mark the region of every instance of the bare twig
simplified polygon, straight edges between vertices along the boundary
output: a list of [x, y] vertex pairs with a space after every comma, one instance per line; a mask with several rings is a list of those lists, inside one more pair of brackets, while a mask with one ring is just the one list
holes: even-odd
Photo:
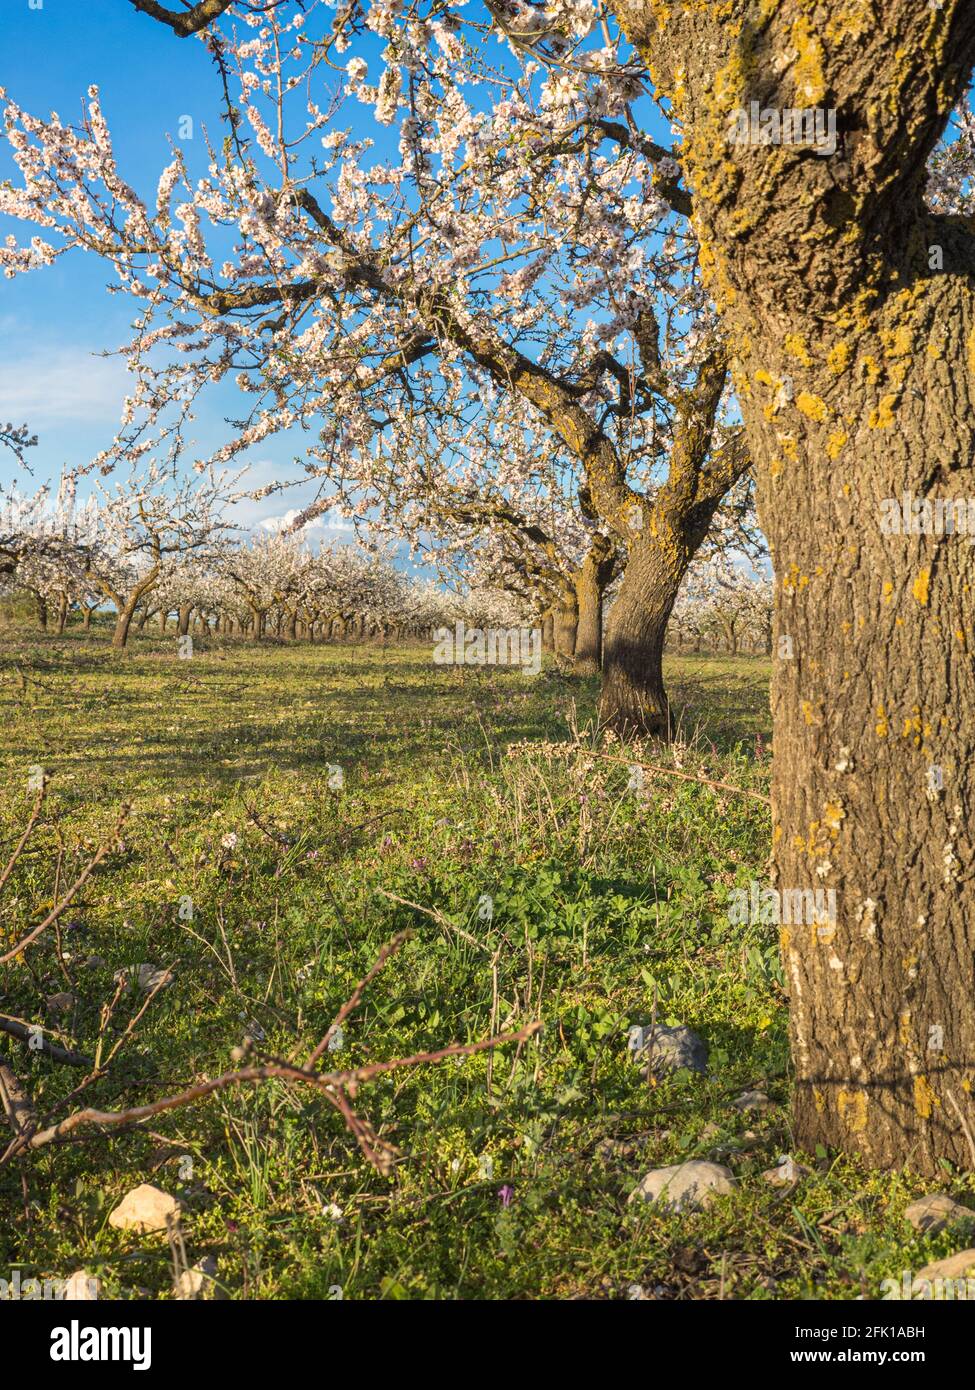
[[692, 782], [753, 799], [766, 806], [771, 806], [770, 798], [760, 793], [720, 781], [706, 778], [701, 776], [642, 762], [632, 759], [620, 758], [586, 749], [585, 756], [591, 757], [629, 767], [638, 766], [647, 771]]
[[406, 906], [429, 917], [443, 927], [455, 933], [480, 950], [487, 952], [489, 948], [464, 929], [458, 926], [437, 909], [425, 907], [382, 889], [378, 889], [381, 895], [401, 905]]
[[396, 954], [411, 934], [408, 930], [399, 933], [384, 946], [370, 969], [354, 988], [353, 992], [339, 1010], [326, 1032], [307, 1059], [305, 1066], [309, 1070], [313, 1067], [327, 1049], [329, 1044], [342, 1024], [358, 1005], [364, 991], [392, 956]]
[[5, 964], [20, 954], [40, 936], [44, 930], [60, 917], [97, 867], [109, 852], [129, 813], [130, 807], [124, 807], [115, 828], [113, 839], [100, 845], [84, 869], [62, 898], [52, 909], [44, 920], [16, 945], [0, 957], [0, 964]]
[[16, 864], [26, 844], [36, 825], [42, 807], [46, 792], [46, 779], [40, 788], [28, 823], [16, 845], [9, 860], [0, 877], [0, 889], [2, 889]]
[[181, 1092], [144, 1105], [120, 1111], [101, 1111], [89, 1108], [76, 1112], [56, 1124], [35, 1132], [12, 1145], [0, 1159], [1, 1165], [22, 1148], [36, 1149], [66, 1137], [81, 1127], [119, 1128], [134, 1125], [161, 1113], [183, 1107], [229, 1087], [253, 1084], [272, 1079], [292, 1080], [305, 1083], [326, 1094], [333, 1104], [337, 1103], [333, 1093], [339, 1089], [351, 1089], [380, 1075], [403, 1068], [436, 1063], [451, 1057], [468, 1056], [501, 1046], [525, 1041], [540, 1030], [542, 1022], [536, 1021], [515, 1032], [488, 1038], [472, 1044], [451, 1044], [441, 1049], [331, 1073], [312, 1072], [302, 1067], [280, 1063], [242, 1068], [194, 1085]]

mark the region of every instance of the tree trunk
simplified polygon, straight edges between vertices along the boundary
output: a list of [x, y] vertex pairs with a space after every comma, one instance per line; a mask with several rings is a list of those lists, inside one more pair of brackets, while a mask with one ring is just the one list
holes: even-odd
[[575, 577], [575, 588], [578, 616], [575, 640], [574, 659], [574, 673], [581, 675], [597, 675], [602, 665], [603, 633], [603, 596], [616, 565], [615, 546], [606, 536], [597, 535]]
[[48, 606], [46, 600], [42, 597], [38, 596], [36, 600], [37, 614], [39, 626], [46, 631], [48, 624]]
[[63, 635], [65, 629], [69, 606], [68, 600], [66, 596], [62, 595], [58, 602], [56, 619], [57, 625], [56, 629], [58, 636]]
[[178, 611], [178, 636], [184, 636], [188, 635], [193, 608], [193, 604], [180, 604]]
[[542, 648], [544, 652], [552, 653], [555, 649], [555, 616], [554, 609], [550, 607], [544, 611], [541, 618]]
[[87, 633], [90, 630], [92, 614], [94, 610], [85, 606], [83, 609], [83, 631]]
[[557, 658], [561, 664], [571, 665], [574, 660], [578, 622], [578, 600], [574, 588], [566, 588], [561, 595], [556, 609], [555, 626], [555, 650]]
[[124, 603], [118, 614], [112, 641], [113, 648], [121, 649], [126, 646], [132, 620], [139, 601], [139, 594], [135, 593]]
[[[912, 369], [889, 428], [869, 428], [877, 394], [854, 382], [830, 406], [854, 425], [841, 474], [819, 467], [820, 448], [804, 448], [796, 465], [770, 482], [774, 440], [767, 442], [760, 512], [776, 558], [776, 628], [794, 657], [774, 661], [772, 696], [775, 754], [773, 783], [774, 879], [779, 891], [821, 889], [835, 893], [835, 924], [781, 926], [796, 1074], [795, 1135], [806, 1151], [821, 1143], [857, 1151], [876, 1167], [905, 1161], [934, 1176], [942, 1158], [969, 1169], [972, 1156], [956, 1107], [975, 1131], [975, 989], [975, 925], [969, 891], [973, 873], [973, 802], [968, 770], [975, 760], [975, 699], [971, 551], [966, 537], [883, 535], [878, 523], [881, 502], [906, 492], [921, 496], [940, 475], [942, 492], [973, 496], [971, 465], [938, 475], [942, 460], [975, 458], [975, 404], [971, 384], [925, 354]], [[942, 342], [952, 327], [929, 320], [911, 325], [922, 341]], [[943, 414], [934, 407], [937, 381], [950, 405]], [[967, 338], [975, 326], [970, 305], [963, 328]]]
[[670, 737], [670, 711], [663, 678], [663, 653], [667, 625], [684, 573], [675, 571], [662, 550], [641, 538], [633, 543], [620, 588], [611, 610], [604, 647], [603, 678], [599, 716], [621, 734], [646, 733], [656, 737]]
[[[975, 924], [970, 889], [975, 873], [975, 801], [969, 772], [975, 756], [975, 675], [971, 536], [939, 532], [912, 512], [910, 500], [975, 498], [975, 243], [965, 220], [931, 215], [924, 203], [927, 155], [966, 87], [975, 55], [975, 11], [961, 0], [943, 0], [934, 8], [892, 0], [873, 14], [869, 30], [837, 27], [832, 36], [799, 0], [740, 6], [742, 25], [729, 24], [718, 7], [671, 8], [665, 25], [643, 0], [622, 6], [631, 36], [653, 58], [664, 97], [674, 95], [706, 276], [735, 355], [733, 373], [757, 478], [759, 513], [774, 563], [776, 654], [773, 664], [772, 870], [790, 1010], [797, 1146], [836, 1146], [881, 1169], [906, 1164], [928, 1176], [942, 1176], [942, 1161], [970, 1170], [975, 1119]], [[840, 129], [835, 155], [728, 140], [729, 119], [760, 92], [765, 109], [828, 105]]]

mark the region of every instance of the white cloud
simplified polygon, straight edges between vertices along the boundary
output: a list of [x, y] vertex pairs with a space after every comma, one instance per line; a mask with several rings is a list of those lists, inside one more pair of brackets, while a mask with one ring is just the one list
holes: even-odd
[[[342, 516], [337, 508], [333, 508], [314, 519], [301, 529], [303, 533], [326, 532], [351, 532], [353, 528]], [[281, 515], [266, 517], [258, 523], [261, 529], [273, 532], [278, 532], [288, 528], [299, 515], [299, 509], [293, 508]]]
[[80, 348], [33, 349], [0, 359], [0, 419], [27, 423], [32, 431], [40, 433], [47, 427], [67, 423], [96, 422], [115, 428], [120, 420], [122, 404], [131, 382], [120, 360], [102, 358]]

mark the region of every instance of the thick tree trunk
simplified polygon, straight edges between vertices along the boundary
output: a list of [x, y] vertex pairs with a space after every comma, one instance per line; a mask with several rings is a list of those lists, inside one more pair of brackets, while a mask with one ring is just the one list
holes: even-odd
[[[820, 890], [836, 895], [834, 922], [781, 925], [796, 1080], [795, 1133], [805, 1150], [821, 1144], [855, 1150], [877, 1167], [905, 1161], [933, 1176], [942, 1158], [969, 1169], [973, 1161], [965, 1127], [975, 1133], [975, 924], [969, 895], [975, 864], [970, 768], [975, 760], [975, 683], [973, 669], [972, 553], [966, 536], [888, 535], [881, 528], [881, 503], [905, 493], [975, 496], [975, 394], [970, 377], [919, 351], [889, 412], [880, 406], [882, 387], [865, 388], [859, 371], [832, 395], [824, 434], [833, 426], [849, 436], [838, 467], [822, 468], [824, 442], [818, 430], [796, 430], [804, 442], [792, 466], [770, 477], [777, 441], [768, 430], [759, 505], [775, 558], [777, 647], [772, 692], [775, 756], [772, 794], [775, 886], [781, 892]], [[908, 322], [912, 341], [942, 344], [975, 329], [971, 302], [955, 317], [941, 314], [944, 298], [935, 287], [916, 295]], [[882, 334], [862, 348], [882, 352]]]
[[83, 631], [87, 633], [90, 631], [91, 621], [93, 609], [86, 607], [83, 610]]
[[180, 604], [178, 612], [178, 636], [184, 636], [188, 635], [193, 609], [193, 605], [189, 604]]
[[[975, 498], [975, 241], [963, 220], [931, 215], [924, 205], [925, 160], [967, 84], [975, 56], [975, 11], [968, 0], [926, 6], [894, 0], [876, 10], [868, 26], [828, 26], [825, 13], [793, 0], [736, 4], [733, 24], [719, 7], [668, 7], [622, 0], [629, 34], [647, 53], [685, 131], [682, 151], [705, 273], [734, 353], [733, 375], [757, 475], [759, 515], [771, 548], [776, 579], [773, 684], [772, 870], [789, 995], [797, 1145], [839, 1147], [880, 1168], [906, 1164], [934, 1177], [944, 1161], [970, 1170], [975, 1129], [975, 924], [970, 891], [975, 874], [975, 807], [969, 771], [975, 757], [975, 674], [971, 535], [894, 525], [899, 498], [924, 500]], [[728, 130], [757, 95], [764, 109], [828, 107], [838, 129], [834, 153], [729, 139]]]
[[56, 629], [58, 635], [63, 635], [65, 629], [69, 606], [67, 597], [62, 595], [59, 599], [58, 603], [56, 619], [57, 626]]
[[36, 602], [37, 614], [39, 626], [46, 631], [48, 624], [48, 606], [46, 600], [41, 597], [37, 597]]
[[112, 640], [113, 648], [121, 649], [126, 646], [133, 617], [139, 601], [139, 595], [136, 593], [127, 600], [119, 611]]
[[667, 739], [670, 732], [670, 710], [663, 679], [663, 653], [667, 625], [685, 570], [676, 571], [664, 550], [641, 539], [633, 543], [619, 591], [612, 606], [604, 644], [603, 679], [599, 717], [622, 734], [646, 734]]

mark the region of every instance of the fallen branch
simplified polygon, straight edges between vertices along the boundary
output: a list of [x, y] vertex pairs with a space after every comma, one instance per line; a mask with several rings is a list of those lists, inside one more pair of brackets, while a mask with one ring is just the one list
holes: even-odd
[[359, 1004], [364, 991], [387, 962], [400, 948], [411, 934], [408, 930], [400, 933], [384, 946], [376, 960], [365, 976], [359, 981], [348, 1000], [341, 1007], [324, 1035], [307, 1059], [305, 1066], [307, 1070], [311, 1069], [327, 1049], [329, 1044], [343, 1023]]
[[32, 1050], [39, 1050], [54, 1061], [71, 1066], [90, 1067], [94, 1065], [92, 1059], [76, 1051], [62, 1047], [49, 1041], [40, 1027], [29, 1025], [19, 1020], [0, 1014], [0, 1031], [5, 1033], [31, 1046]]
[[386, 890], [377, 889], [381, 895], [400, 905], [408, 907], [429, 917], [443, 927], [455, 933], [478, 949], [489, 953], [488, 947], [464, 929], [458, 926], [437, 909], [426, 907], [401, 897]]
[[586, 749], [584, 752], [586, 757], [591, 757], [629, 767], [638, 766], [646, 771], [704, 785], [716, 789], [751, 798], [766, 806], [770, 806], [771, 802], [769, 797], [757, 792], [731, 784], [676, 770], [641, 762], [637, 760], [620, 758]]
[[46, 793], [46, 779], [44, 779], [40, 788], [28, 823], [16, 845], [11, 856], [0, 877], [0, 890], [4, 886], [10, 874], [18, 861], [27, 841], [35, 828]]
[[536, 1021], [516, 1032], [499, 1035], [470, 1044], [451, 1044], [439, 1050], [329, 1073], [310, 1071], [303, 1067], [281, 1063], [244, 1067], [190, 1087], [181, 1092], [144, 1105], [121, 1111], [101, 1111], [91, 1108], [78, 1111], [52, 1126], [37, 1130], [11, 1145], [0, 1159], [0, 1166], [24, 1148], [34, 1150], [66, 1137], [82, 1126], [109, 1128], [129, 1127], [167, 1111], [183, 1107], [221, 1090], [241, 1085], [250, 1085], [273, 1079], [284, 1079], [304, 1083], [321, 1092], [339, 1109], [344, 1107], [330, 1092], [354, 1090], [361, 1084], [383, 1074], [403, 1068], [436, 1063], [452, 1057], [468, 1056], [511, 1043], [521, 1043], [537, 1033], [543, 1025]]
[[[20, 1143], [22, 1147], [30, 1138], [36, 1127], [37, 1119], [33, 1104], [21, 1086], [7, 1059], [0, 1055], [0, 1103], [3, 1107], [7, 1120], [15, 1135], [15, 1141], [11, 1148]], [[0, 1163], [7, 1157], [5, 1153]]]

